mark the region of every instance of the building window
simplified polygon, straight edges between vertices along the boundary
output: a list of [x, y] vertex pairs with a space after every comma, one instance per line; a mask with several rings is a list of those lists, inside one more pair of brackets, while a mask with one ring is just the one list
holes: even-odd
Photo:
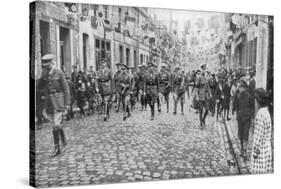
[[142, 66], [143, 64], [143, 54], [141, 54], [140, 57], [140, 62]]
[[120, 45], [119, 48], [119, 53], [120, 63], [123, 64], [123, 46]]
[[138, 51], [134, 50], [134, 66], [136, 69], [137, 65], [137, 52]]
[[126, 48], [126, 65], [129, 66], [130, 66], [130, 49], [128, 48]]
[[99, 69], [100, 67], [100, 63], [101, 59], [106, 58], [108, 61], [108, 65], [107, 65], [110, 69], [111, 67], [111, 51], [110, 42], [108, 41], [106, 41], [102, 39], [96, 39], [96, 68]]

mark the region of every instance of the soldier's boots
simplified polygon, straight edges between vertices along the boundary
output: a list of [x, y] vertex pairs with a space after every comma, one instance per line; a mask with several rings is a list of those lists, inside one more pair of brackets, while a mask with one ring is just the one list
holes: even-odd
[[67, 143], [64, 130], [62, 129], [64, 128], [59, 128], [59, 132], [61, 139], [62, 144], [64, 147], [68, 144]]
[[59, 155], [60, 155], [61, 151], [60, 152], [59, 137], [59, 130], [56, 126], [54, 129], [53, 127], [53, 135], [55, 147], [54, 151], [51, 156], [51, 158], [53, 158]]
[[176, 115], [177, 113], [177, 102], [174, 102], [174, 110], [173, 114]]
[[183, 106], [184, 106], [182, 101], [181, 104], [181, 115], [184, 115]]
[[154, 104], [149, 105], [151, 106], [151, 120], [155, 119], [154, 118], [154, 113], [155, 115], [154, 108]]
[[169, 101], [167, 101], [167, 113], [169, 113]]

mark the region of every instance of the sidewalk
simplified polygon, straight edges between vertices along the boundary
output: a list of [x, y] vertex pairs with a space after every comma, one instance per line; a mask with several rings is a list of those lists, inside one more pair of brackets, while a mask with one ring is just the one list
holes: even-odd
[[240, 141], [238, 137], [238, 125], [235, 113], [233, 116], [232, 114], [231, 120], [225, 122], [229, 133], [230, 137], [235, 153], [236, 157], [238, 161], [241, 172], [241, 174], [249, 174], [249, 168], [251, 152], [252, 147], [253, 135], [254, 130], [253, 126], [250, 127], [249, 136], [249, 140], [247, 150], [248, 148], [247, 158], [245, 161], [240, 155], [241, 151], [240, 153], [241, 146], [240, 145]]

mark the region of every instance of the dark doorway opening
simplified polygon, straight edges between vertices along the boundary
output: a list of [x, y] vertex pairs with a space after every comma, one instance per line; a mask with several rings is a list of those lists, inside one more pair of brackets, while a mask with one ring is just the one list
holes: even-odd
[[89, 38], [88, 34], [83, 34], [83, 67], [85, 72], [87, 70], [88, 60], [88, 48]]
[[50, 53], [50, 30], [49, 23], [41, 20], [40, 23], [40, 44], [41, 52], [41, 56], [45, 56], [43, 55]]
[[59, 37], [60, 39], [60, 58], [59, 56], [60, 62], [60, 69], [64, 71], [69, 70], [70, 70], [71, 59], [71, 55], [70, 50], [71, 52], [70, 45], [70, 33], [69, 29], [62, 27], [60, 27]]

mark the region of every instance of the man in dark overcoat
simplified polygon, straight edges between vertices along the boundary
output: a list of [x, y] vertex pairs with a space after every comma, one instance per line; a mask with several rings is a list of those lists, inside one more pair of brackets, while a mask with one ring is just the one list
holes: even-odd
[[46, 79], [46, 89], [47, 93], [46, 104], [46, 112], [49, 119], [52, 125], [53, 135], [55, 147], [52, 157], [58, 156], [61, 152], [60, 147], [60, 138], [63, 146], [67, 145], [65, 134], [62, 126], [63, 116], [64, 112], [69, 109], [70, 101], [70, 93], [68, 85], [63, 72], [59, 69], [55, 67], [53, 60], [53, 54], [47, 54], [42, 57], [42, 69], [47, 70]]

